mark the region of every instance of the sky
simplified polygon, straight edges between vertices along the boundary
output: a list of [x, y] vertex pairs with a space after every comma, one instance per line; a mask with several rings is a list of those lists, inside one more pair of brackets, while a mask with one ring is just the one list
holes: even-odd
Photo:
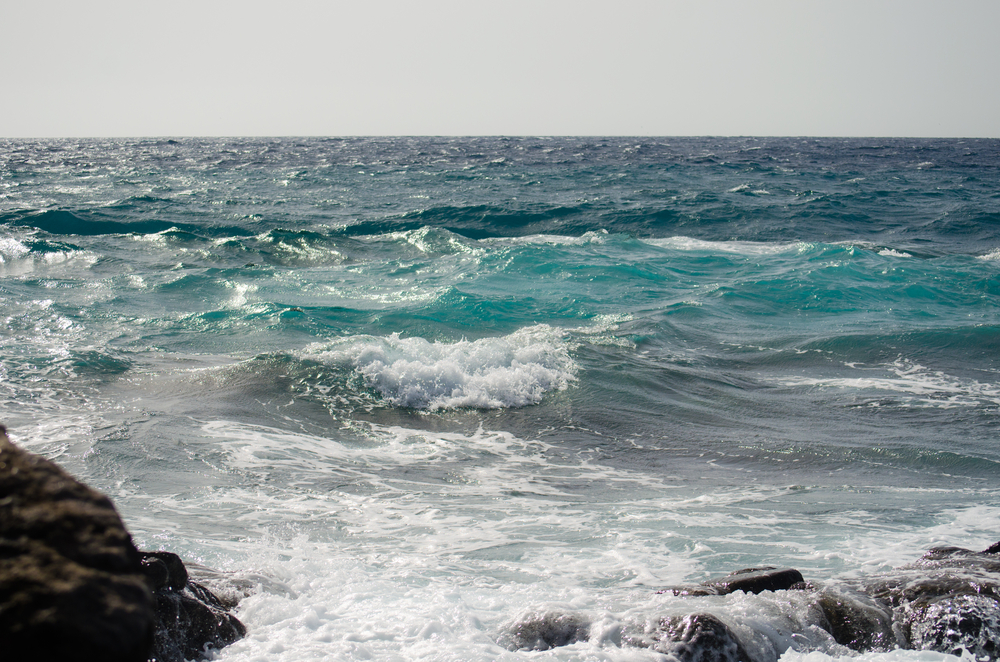
[[657, 0], [506, 0], [364, 0], [240, 0], [6, 0], [0, 7], [0, 137], [476, 135], [682, 135], [1000, 137], [1000, 0]]

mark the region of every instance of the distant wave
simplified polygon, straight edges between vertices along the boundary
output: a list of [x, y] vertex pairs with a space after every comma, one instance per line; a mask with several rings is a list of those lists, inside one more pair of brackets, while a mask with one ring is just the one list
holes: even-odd
[[90, 236], [137, 233], [142, 234], [151, 234], [174, 230], [180, 230], [197, 235], [213, 237], [230, 235], [249, 236], [253, 234], [249, 229], [233, 226], [216, 226], [202, 223], [190, 224], [171, 221], [151, 219], [129, 220], [114, 220], [103, 218], [100, 213], [90, 212], [79, 214], [64, 210], [45, 210], [15, 212], [0, 214], [0, 223], [10, 223], [14, 225], [30, 227], [56, 235], [69, 235]]

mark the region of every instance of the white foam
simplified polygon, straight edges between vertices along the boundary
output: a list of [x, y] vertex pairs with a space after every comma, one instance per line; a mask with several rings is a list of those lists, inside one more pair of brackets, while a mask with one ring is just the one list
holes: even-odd
[[898, 251], [894, 249], [888, 248], [884, 248], [878, 251], [879, 256], [893, 257], [897, 257], [908, 258], [913, 256], [908, 253]]
[[1000, 261], [1000, 248], [996, 248], [985, 254], [977, 257], [979, 259], [989, 261]]
[[[662, 659], [652, 651], [621, 645], [620, 631], [627, 625], [704, 605], [776, 658], [789, 645], [814, 656], [808, 662], [830, 662], [842, 653], [825, 633], [808, 628], [798, 637], [803, 607], [794, 596], [766, 594], [692, 600], [654, 593], [657, 588], [697, 581], [755, 563], [793, 565], [811, 580], [828, 579], [840, 570], [830, 553], [850, 555], [851, 567], [868, 559], [898, 564], [910, 560], [939, 539], [978, 550], [995, 541], [1000, 508], [979, 506], [941, 511], [942, 495], [916, 487], [901, 497], [890, 488], [874, 488], [866, 503], [836, 509], [837, 489], [783, 488], [751, 485], [682, 488], [670, 476], [605, 466], [595, 457], [500, 431], [434, 432], [393, 425], [354, 424], [366, 432], [362, 441], [333, 429], [326, 438], [231, 421], [204, 422], [190, 452], [191, 468], [169, 467], [171, 481], [154, 494], [156, 482], [123, 480], [119, 502], [140, 548], [163, 547], [243, 579], [267, 576], [259, 591], [242, 601], [237, 614], [249, 628], [248, 637], [213, 655], [219, 661], [313, 662], [362, 659], [495, 660], [538, 659], [540, 653], [507, 651], [496, 643], [503, 626], [527, 611], [573, 611], [592, 623], [588, 640], [543, 653], [545, 659], [627, 661]], [[877, 507], [890, 498], [906, 503], [905, 524], [874, 526], [866, 507]], [[904, 658], [871, 658], [871, 662], [947, 662], [909, 651]], [[211, 466], [210, 480], [183, 484], [206, 467]], [[995, 490], [966, 500], [985, 504], [995, 500]]]
[[961, 657], [946, 653], [924, 650], [906, 650], [900, 649], [884, 652], [871, 652], [847, 655], [829, 655], [819, 651], [803, 652], [792, 649], [788, 649], [779, 659], [779, 662], [975, 662], [975, 657], [964, 650]]
[[27, 256], [29, 252], [28, 248], [16, 239], [8, 237], [0, 237], [0, 265], [4, 264], [12, 260], [22, 259]]
[[573, 335], [590, 344], [597, 345], [614, 346], [634, 349], [635, 345], [631, 340], [615, 335], [622, 323], [632, 321], [633, 317], [629, 314], [603, 314], [595, 317], [591, 325], [573, 329]]
[[812, 245], [803, 242], [781, 243], [738, 241], [706, 241], [683, 236], [664, 238], [642, 239], [643, 242], [657, 247], [688, 251], [718, 252], [735, 253], [750, 255], [767, 255], [795, 251], [807, 250]]
[[565, 331], [542, 324], [521, 329], [507, 336], [455, 342], [431, 342], [423, 338], [401, 338], [398, 333], [387, 337], [353, 336], [323, 344], [314, 344], [302, 351], [302, 356], [336, 365], [351, 366], [370, 388], [376, 389], [391, 405], [431, 410], [466, 407], [489, 409], [524, 406], [538, 403], [547, 392], [565, 389], [575, 378], [576, 364], [569, 354], [570, 346]]
[[[1000, 405], [1000, 385], [955, 377], [942, 371], [928, 369], [924, 366], [901, 359], [893, 363], [869, 368], [858, 368], [864, 372], [888, 373], [892, 376], [824, 377], [799, 377], [782, 379], [780, 383], [785, 386], [812, 386], [867, 391], [884, 391], [908, 395], [907, 405], [942, 408], [965, 406]], [[857, 368], [856, 363], [849, 366]]]
[[484, 244], [517, 245], [531, 245], [536, 244], [582, 246], [590, 244], [604, 244], [610, 236], [606, 228], [595, 231], [589, 231], [580, 236], [569, 236], [544, 234], [528, 235], [516, 237], [502, 237], [485, 238], [479, 241]]

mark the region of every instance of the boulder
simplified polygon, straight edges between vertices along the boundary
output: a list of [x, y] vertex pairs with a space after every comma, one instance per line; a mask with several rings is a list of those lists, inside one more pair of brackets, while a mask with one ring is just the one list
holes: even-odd
[[67, 660], [101, 660], [105, 662], [144, 662], [153, 640], [154, 601], [144, 579], [140, 555], [109, 498], [75, 480], [54, 463], [19, 449], [9, 441], [5, 429], [0, 426], [0, 634], [4, 659], [63, 662]]
[[931, 549], [915, 562], [884, 575], [861, 581], [858, 588], [892, 609], [895, 626], [906, 640], [907, 647], [955, 654], [964, 647], [978, 659], [1000, 660], [1000, 558], [993, 550], [1000, 548], [999, 542], [981, 553], [958, 547], [940, 547]]
[[156, 603], [154, 644], [151, 657], [158, 662], [182, 662], [203, 657], [211, 648], [222, 648], [245, 636], [247, 628], [229, 611], [236, 606], [235, 601], [224, 601], [202, 584], [190, 579], [186, 567], [175, 553], [161, 552], [143, 552], [142, 566]]
[[679, 587], [668, 590], [676, 595], [698, 596], [711, 595], [724, 595], [738, 591], [755, 594], [765, 591], [786, 590], [804, 582], [803, 576], [798, 570], [791, 568], [779, 568], [771, 566], [766, 567], [741, 569], [720, 578], [709, 580], [693, 587]]
[[510, 650], [526, 650], [541, 651], [582, 641], [586, 641], [589, 637], [591, 622], [580, 614], [555, 611], [536, 611], [524, 614], [505, 627], [497, 641], [500, 645]]
[[652, 649], [680, 662], [755, 662], [733, 630], [716, 616], [709, 613], [695, 613], [683, 616], [669, 616], [661, 618], [655, 625], [642, 632], [632, 632], [623, 637], [623, 643], [634, 646]]
[[222, 599], [204, 585], [189, 578], [187, 569], [176, 553], [138, 551], [110, 499], [78, 481], [51, 462], [14, 446], [0, 425], [0, 656], [3, 660], [133, 662], [182, 662], [203, 657], [212, 648], [221, 648], [245, 636], [246, 628], [230, 611], [236, 606], [236, 599]]

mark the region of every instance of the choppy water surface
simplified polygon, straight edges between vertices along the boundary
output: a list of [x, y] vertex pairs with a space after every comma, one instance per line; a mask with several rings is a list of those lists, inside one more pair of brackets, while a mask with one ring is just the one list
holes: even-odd
[[[336, 660], [659, 659], [654, 653], [621, 645], [621, 629], [676, 606], [656, 589], [749, 566], [788, 564], [819, 580], [869, 573], [908, 562], [936, 543], [982, 548], [1000, 539], [1000, 192], [1000, 142], [987, 140], [625, 139], [469, 139], [0, 141], [0, 407], [14, 440], [51, 458], [113, 497], [139, 543], [263, 582], [239, 610], [251, 636], [218, 654], [220, 660]], [[590, 640], [544, 653], [510, 652], [496, 644], [506, 623], [539, 609], [577, 612], [593, 622]], [[752, 597], [726, 606], [733, 619], [773, 621], [795, 608]], [[788, 661], [841, 655], [828, 641], [789, 639]]]

